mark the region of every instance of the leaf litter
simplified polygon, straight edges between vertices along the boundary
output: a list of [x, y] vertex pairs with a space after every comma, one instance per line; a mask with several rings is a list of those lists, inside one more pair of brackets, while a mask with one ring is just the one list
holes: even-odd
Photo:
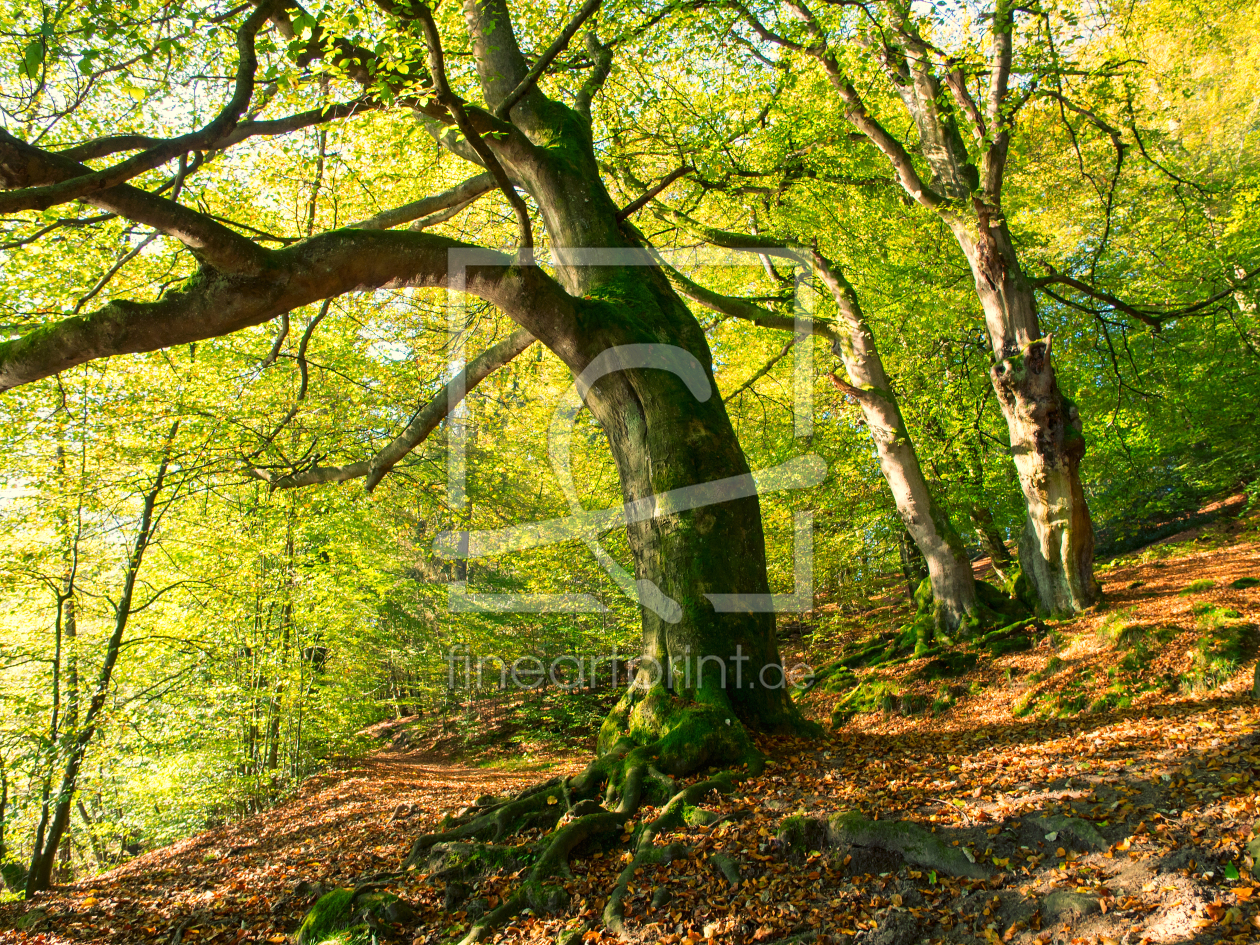
[[[627, 937], [637, 942], [825, 942], [900, 945], [915, 943], [1111, 943], [1260, 941], [1260, 894], [1253, 873], [1260, 759], [1260, 706], [1252, 694], [1254, 653], [1231, 662], [1224, 677], [1195, 677], [1205, 638], [1254, 634], [1260, 622], [1260, 554], [1254, 519], [1181, 536], [1100, 568], [1107, 608], [1049, 626], [1040, 648], [981, 662], [950, 681], [956, 697], [935, 712], [904, 713], [905, 699], [883, 711], [859, 713], [821, 740], [762, 742], [771, 763], [728, 796], [709, 795], [702, 813], [655, 842], [683, 844], [688, 852], [668, 865], [643, 867], [631, 880], [625, 907]], [[115, 870], [25, 902], [0, 905], [0, 944], [139, 943], [288, 943], [320, 892], [398, 870], [412, 839], [483, 796], [523, 789], [543, 776], [575, 774], [589, 757], [583, 746], [513, 770], [472, 767], [430, 752], [386, 749], [306, 782], [295, 797], [274, 809], [138, 857]], [[572, 900], [562, 916], [522, 914], [491, 940], [508, 943], [614, 941], [599, 921], [609, 892], [630, 857], [626, 844], [578, 852], [565, 885]], [[503, 871], [487, 875], [474, 900], [463, 899], [439, 879], [415, 871], [383, 880], [415, 913], [405, 922], [375, 930], [376, 941], [420, 945], [458, 940], [477, 911], [494, 907], [519, 877]], [[913, 862], [883, 847], [817, 841], [817, 849], [791, 844], [783, 821], [798, 817], [815, 824], [846, 810], [872, 821], [910, 821], [964, 855], [984, 877], [963, 878]], [[825, 647], [788, 633], [784, 653], [823, 663], [845, 640], [832, 624]], [[918, 677], [922, 660], [874, 672], [904, 694], [935, 685]], [[813, 717], [826, 720], [838, 695], [815, 690], [801, 700]], [[1213, 586], [1181, 593], [1208, 574]], [[899, 607], [881, 607], [882, 619], [897, 620]]]

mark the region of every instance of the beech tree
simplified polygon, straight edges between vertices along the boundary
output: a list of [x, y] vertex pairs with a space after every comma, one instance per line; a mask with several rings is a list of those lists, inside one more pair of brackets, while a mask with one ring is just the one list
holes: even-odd
[[[1021, 28], [1019, 4], [998, 0], [983, 11], [986, 33], [964, 30], [962, 43], [951, 44], [936, 35], [940, 23], [903, 2], [840, 4], [820, 13], [799, 0], [764, 8], [733, 4], [759, 40], [820, 64], [847, 122], [884, 154], [900, 186], [920, 207], [936, 215], [952, 232], [974, 274], [976, 295], [983, 309], [994, 360], [991, 379], [1009, 429], [1011, 448], [1028, 508], [1027, 526], [1020, 544], [1021, 567], [1045, 609], [1052, 612], [1072, 612], [1096, 603], [1100, 592], [1093, 574], [1094, 536], [1078, 469], [1086, 446], [1078, 409], [1059, 389], [1051, 356], [1052, 342], [1041, 330], [1032, 280], [1026, 275], [1001, 204], [1016, 113], [1042, 88], [1042, 81], [1068, 67], [1053, 56], [1053, 30], [1060, 22], [1056, 10], [1027, 13], [1034, 33], [1045, 23], [1046, 35], [1036, 35], [1036, 50], [1016, 64], [1015, 51]], [[884, 79], [878, 95], [859, 91], [858, 76]], [[905, 116], [916, 137], [908, 148], [895, 130]], [[1049, 62], [1036, 56], [1049, 43]]]
[[[688, 658], [694, 670], [685, 675], [644, 669], [601, 732], [600, 757], [573, 792], [574, 804], [608, 780], [627, 789], [617, 818], [632, 814], [646, 768], [681, 774], [712, 763], [753, 762], [757, 756], [747, 733], [805, 730], [785, 688], [771, 611], [745, 605], [718, 612], [705, 594], [768, 596], [763, 533], [749, 470], [713, 380], [712, 360], [702, 329], [660, 269], [650, 266], [588, 264], [582, 251], [643, 252], [642, 242], [604, 185], [591, 136], [590, 104], [608, 74], [611, 50], [587, 32], [584, 82], [569, 104], [543, 94], [538, 83], [599, 4], [589, 1], [544, 49], [526, 58], [504, 0], [469, 1], [458, 20], [448, 8], [442, 25], [424, 3], [384, 2], [377, 25], [407, 57], [390, 61], [322, 25], [295, 3], [271, 2], [227, 12], [219, 20], [235, 22], [236, 69], [226, 102], [212, 120], [195, 130], [163, 140], [114, 128], [115, 133], [53, 150], [4, 131], [0, 141], [5, 186], [0, 210], [12, 214], [80, 201], [180, 241], [198, 261], [197, 270], [153, 299], [115, 300], [92, 313], [54, 319], [0, 346], [0, 384], [11, 389], [100, 357], [164, 348], [233, 332], [343, 294], [404, 285], [456, 289], [491, 302], [525, 330], [489, 359], [498, 364], [538, 338], [581, 379], [586, 404], [607, 434], [626, 500], [652, 508], [627, 525], [643, 607], [643, 656], [660, 668]], [[389, 99], [409, 109], [445, 150], [473, 164], [474, 178], [439, 195], [269, 250], [262, 241], [176, 199], [183, 179], [206, 155], [268, 137], [382, 108]], [[333, 75], [359, 84], [361, 98], [276, 119], [253, 118], [267, 97], [259, 87], [260, 50], [278, 47], [266, 68], [273, 77], [286, 59], [300, 69], [322, 59]], [[493, 184], [515, 218], [518, 245], [514, 255], [423, 232], [433, 218], [490, 190]], [[661, 498], [674, 490], [724, 481], [735, 485], [701, 508], [672, 508]], [[458, 77], [469, 84], [457, 92], [445, 50], [470, 41], [472, 72]], [[131, 181], [177, 160], [174, 183], [147, 190]], [[554, 275], [535, 263], [535, 230], [544, 232], [555, 255]], [[448, 253], [478, 251], [462, 282], [453, 281]], [[132, 154], [97, 171], [84, 162]], [[389, 468], [378, 458], [368, 476]], [[696, 672], [698, 657], [714, 657]]]

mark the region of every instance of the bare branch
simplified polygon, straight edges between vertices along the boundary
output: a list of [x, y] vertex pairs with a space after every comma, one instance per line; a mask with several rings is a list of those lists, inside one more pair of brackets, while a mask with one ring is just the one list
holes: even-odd
[[43, 325], [16, 339], [0, 342], [0, 391], [47, 377], [96, 358], [152, 350], [226, 334], [268, 321], [296, 308], [349, 292], [402, 286], [453, 287], [447, 252], [458, 248], [475, 255], [476, 262], [465, 269], [458, 289], [490, 301], [546, 342], [555, 342], [577, 320], [573, 300], [541, 268], [512, 266], [512, 258], [438, 235], [406, 231], [336, 230], [271, 252], [267, 272], [251, 278], [203, 269], [181, 289], [167, 292], [160, 300], [144, 303], [115, 300], [96, 312]]
[[586, 49], [594, 64], [591, 74], [587, 78], [575, 98], [575, 110], [589, 122], [591, 121], [591, 105], [594, 98], [602, 88], [611, 70], [613, 58], [612, 47], [601, 45], [594, 31], [588, 31], [585, 37]]
[[[180, 240], [202, 259], [221, 270], [251, 276], [259, 274], [267, 265], [268, 251], [213, 220], [174, 201], [129, 185], [124, 184], [84, 196], [85, 202], [142, 224], [148, 225]], [[74, 178], [91, 172], [85, 166], [21, 141], [0, 128], [0, 174], [9, 186], [37, 185]]]
[[773, 356], [745, 382], [729, 394], [723, 398], [723, 403], [728, 403], [752, 387], [759, 380], [767, 374], [780, 361], [791, 351], [797, 341], [796, 337], [791, 337], [779, 353]]
[[467, 180], [439, 194], [421, 199], [399, 207], [384, 211], [362, 221], [350, 224], [351, 229], [387, 229], [456, 207], [461, 208], [474, 199], [494, 189], [496, 184], [493, 174], [485, 173]]
[[[252, 137], [277, 136], [332, 121], [383, 108], [383, 101], [361, 98], [355, 100], [324, 106], [281, 118], [258, 121], [245, 121], [238, 124], [233, 130], [211, 145], [216, 150], [223, 150]], [[81, 162], [95, 159], [123, 151], [157, 147], [171, 140], [142, 135], [129, 134], [101, 137], [55, 152], [59, 156]]]
[[650, 202], [670, 185], [695, 169], [687, 165], [683, 165], [670, 173], [659, 182], [618, 212], [617, 219], [623, 220], [632, 215]]
[[513, 107], [518, 103], [535, 87], [538, 80], [555, 59], [568, 45], [573, 36], [584, 21], [594, 14], [603, 0], [587, 0], [584, 5], [551, 45], [542, 55], [521, 81], [494, 109], [495, 116], [501, 119], [507, 119]]
[[404, 431], [371, 459], [337, 467], [315, 467], [275, 479], [266, 469], [250, 468], [250, 474], [267, 482], [272, 489], [287, 489], [322, 483], [347, 481], [366, 476], [365, 488], [371, 492], [393, 467], [427, 438], [481, 381], [505, 365], [532, 345], [536, 339], [530, 332], [522, 328], [476, 357], [432, 399], [418, 410]]
[[1118, 311], [1137, 319], [1158, 332], [1164, 322], [1182, 317], [1193, 316], [1201, 313], [1232, 295], [1239, 287], [1260, 274], [1260, 267], [1251, 270], [1240, 277], [1229, 287], [1201, 301], [1177, 309], [1161, 309], [1127, 302], [1088, 283], [1057, 271], [1047, 265], [1050, 275], [1032, 281], [1033, 287], [1046, 292], [1059, 301], [1076, 306], [1068, 300], [1048, 290], [1047, 286], [1055, 284], [1065, 285]]
[[412, 8], [422, 25], [428, 49], [430, 66], [439, 103], [448, 109], [458, 128], [483, 164], [491, 173], [516, 215], [522, 252], [532, 258], [533, 234], [527, 206], [516, 190], [499, 160], [469, 120], [463, 100], [453, 93], [447, 79], [440, 37], [430, 9], [424, 3], [416, 3]]

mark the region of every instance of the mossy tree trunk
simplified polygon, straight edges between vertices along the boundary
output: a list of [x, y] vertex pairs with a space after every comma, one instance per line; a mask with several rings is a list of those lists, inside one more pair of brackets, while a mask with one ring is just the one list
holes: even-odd
[[[749, 607], [739, 612], [720, 612], [706, 594], [770, 595], [758, 496], [745, 495], [691, 509], [672, 507], [668, 492], [739, 477], [751, 483], [749, 468], [714, 381], [711, 355], [700, 325], [659, 270], [651, 265], [608, 265], [584, 251], [617, 250], [648, 263], [636, 230], [623, 222], [602, 181], [585, 114], [533, 91], [510, 111], [517, 132], [493, 143], [506, 170], [536, 201], [557, 254], [559, 278], [577, 305], [576, 317], [561, 324], [544, 310], [514, 316], [581, 378], [590, 368], [601, 375], [584, 393], [585, 402], [605, 431], [618, 469], [626, 503], [647, 503], [652, 513], [627, 525], [641, 599], [644, 665], [600, 734], [600, 751], [608, 751], [625, 736], [640, 745], [653, 744], [659, 768], [676, 773], [746, 759], [750, 746], [744, 728], [764, 732], [801, 728], [802, 722], [789, 697], [775, 637], [774, 613]], [[470, 3], [465, 6], [486, 97], [492, 109], [528, 73], [504, 7], [497, 1]]]

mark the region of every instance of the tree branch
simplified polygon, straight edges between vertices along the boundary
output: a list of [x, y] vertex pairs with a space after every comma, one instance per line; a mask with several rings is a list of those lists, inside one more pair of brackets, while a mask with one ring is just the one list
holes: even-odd
[[618, 212], [617, 217], [619, 221], [629, 217], [649, 203], [670, 185], [685, 175], [694, 171], [692, 167], [684, 164], [669, 174], [659, 182]]
[[1196, 303], [1176, 309], [1159, 309], [1149, 306], [1139, 306], [1125, 301], [1090, 284], [1059, 272], [1048, 266], [1051, 275], [1032, 280], [1033, 287], [1046, 292], [1062, 302], [1073, 304], [1051, 292], [1045, 286], [1056, 284], [1065, 285], [1091, 298], [1101, 301], [1115, 310], [1131, 316], [1158, 331], [1166, 321], [1198, 314], [1230, 296], [1241, 286], [1260, 273], [1260, 267], [1245, 273], [1232, 286]]
[[780, 361], [791, 351], [798, 339], [791, 337], [779, 353], [773, 356], [745, 382], [724, 398], [723, 403], [728, 403], [750, 388], [763, 377]]
[[[223, 271], [250, 276], [259, 275], [268, 265], [269, 251], [205, 216], [174, 201], [125, 184], [86, 195], [83, 200], [91, 205], [161, 231], [180, 240], [204, 261]], [[24, 142], [0, 128], [0, 178], [10, 187], [67, 180], [91, 172], [85, 166]]]
[[[237, 32], [237, 44], [239, 59], [233, 95], [218, 116], [200, 130], [164, 141], [110, 168], [100, 171], [92, 171], [55, 183], [13, 190], [0, 195], [0, 214], [30, 209], [42, 210], [112, 188], [190, 151], [209, 149], [234, 129], [252, 98], [257, 60], [254, 44], [255, 35], [270, 17], [270, 0], [266, 1], [255, 10]], [[0, 139], [0, 154], [7, 141]]]
[[[412, 9], [421, 23], [428, 48], [430, 66], [439, 102], [448, 109], [458, 128], [483, 164], [492, 175], [516, 215], [522, 252], [532, 259], [533, 236], [528, 209], [520, 195], [516, 191], [501, 163], [470, 121], [462, 99], [453, 93], [447, 79], [440, 37], [430, 9], [423, 3], [416, 3]], [[469, 0], [472, 4], [479, 5], [481, 0]]]
[[[264, 322], [299, 307], [348, 292], [407, 286], [454, 288], [488, 300], [549, 344], [557, 343], [577, 318], [573, 299], [540, 268], [514, 266], [510, 257], [444, 237], [422, 232], [354, 230], [329, 231], [271, 253], [268, 272], [250, 279], [205, 269], [157, 301], [145, 303], [116, 300], [92, 314], [59, 320], [0, 344], [0, 391], [47, 377], [96, 358], [151, 350], [223, 335]], [[475, 262], [459, 271], [460, 282], [453, 280], [448, 255], [451, 250], [465, 250]]]
[[507, 119], [513, 107], [517, 104], [535, 87], [538, 80], [559, 54], [567, 47], [573, 36], [584, 21], [594, 14], [603, 0], [587, 0], [584, 5], [551, 45], [543, 54], [520, 82], [492, 111], [499, 119]]
[[421, 199], [399, 207], [384, 211], [362, 221], [350, 224], [351, 228], [372, 230], [387, 229], [456, 207], [460, 207], [495, 188], [496, 182], [492, 174], [486, 173], [469, 179], [442, 193]]
[[480, 382], [527, 349], [536, 339], [528, 330], [521, 329], [476, 357], [432, 399], [418, 410], [405, 430], [371, 459], [337, 467], [315, 467], [275, 479], [266, 470], [250, 468], [250, 474], [267, 482], [271, 489], [287, 489], [322, 483], [347, 481], [366, 476], [365, 488], [370, 493], [394, 466], [428, 437]]
[[594, 31], [588, 31], [585, 37], [586, 49], [594, 64], [591, 73], [584, 82], [575, 99], [575, 110], [586, 119], [589, 125], [591, 119], [591, 107], [594, 97], [602, 88], [611, 70], [613, 58], [611, 46], [602, 45]]
[[[277, 119], [241, 122], [233, 130], [211, 145], [216, 150], [222, 150], [253, 137], [278, 136], [327, 122], [383, 108], [384, 102], [361, 97], [351, 101], [325, 106]], [[58, 156], [80, 162], [91, 160], [122, 151], [156, 147], [170, 140], [130, 134], [101, 137], [55, 152]]]

